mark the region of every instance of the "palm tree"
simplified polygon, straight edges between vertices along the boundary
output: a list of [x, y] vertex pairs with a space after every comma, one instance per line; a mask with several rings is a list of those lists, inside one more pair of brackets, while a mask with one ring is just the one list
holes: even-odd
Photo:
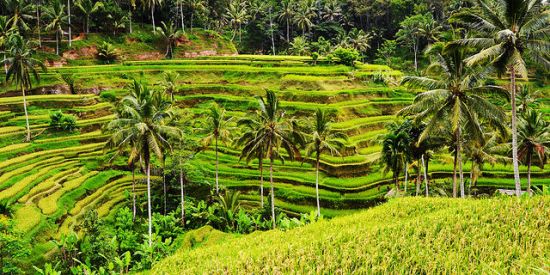
[[161, 91], [155, 91], [135, 80], [128, 89], [129, 95], [125, 96], [120, 102], [120, 106], [121, 110], [115, 119], [108, 123], [107, 128], [113, 132], [109, 142], [117, 147], [130, 148], [134, 145], [145, 166], [147, 181], [148, 228], [149, 242], [150, 247], [152, 244], [152, 219], [151, 198], [151, 159], [152, 155], [156, 155], [158, 159], [163, 159], [163, 148], [171, 148], [168, 138], [181, 136], [181, 131], [174, 127], [166, 125], [166, 120], [173, 115], [171, 102], [163, 100], [163, 95]]
[[145, 8], [149, 8], [151, 13], [151, 17], [153, 29], [153, 32], [156, 33], [155, 19], [154, 17], [155, 7], [158, 5], [162, 5], [163, 1], [164, 0], [142, 0]]
[[71, 8], [70, 4], [71, 0], [67, 0], [67, 9], [68, 27], [68, 42], [69, 48], [72, 44], [72, 40], [71, 25]]
[[321, 16], [324, 20], [338, 22], [342, 16], [342, 9], [338, 0], [328, 0], [324, 1], [323, 9], [321, 11]]
[[321, 109], [317, 109], [315, 116], [315, 120], [312, 126], [313, 132], [306, 148], [306, 154], [309, 156], [315, 155], [316, 175], [316, 191], [317, 213], [317, 217], [320, 217], [319, 185], [319, 179], [320, 157], [323, 152], [327, 151], [332, 155], [340, 155], [339, 149], [345, 147], [343, 142], [348, 138], [343, 132], [334, 131], [331, 127], [331, 123], [332, 119], [328, 113]]
[[546, 7], [543, 0], [505, 0], [499, 1], [477, 0], [478, 9], [460, 12], [453, 16], [452, 21], [457, 21], [477, 30], [476, 37], [458, 40], [456, 44], [482, 49], [465, 61], [468, 66], [473, 66], [484, 63], [488, 63], [498, 70], [499, 75], [509, 72], [510, 76], [510, 96], [512, 108], [512, 158], [514, 169], [514, 176], [516, 195], [520, 197], [521, 191], [518, 157], [518, 142], [516, 96], [516, 77], [528, 78], [528, 73], [524, 58], [528, 57], [549, 69], [550, 63], [547, 55], [550, 50], [550, 44], [548, 40], [550, 11]]
[[522, 85], [517, 92], [516, 96], [516, 100], [518, 103], [518, 109], [521, 115], [525, 114], [530, 107], [532, 107], [536, 108], [538, 105], [537, 99], [542, 96], [541, 95], [541, 91], [540, 90], [532, 91], [529, 85]]
[[190, 10], [191, 15], [190, 16], [190, 28], [189, 28], [192, 33], [193, 30], [193, 21], [195, 12], [196, 12], [205, 8], [206, 4], [205, 0], [185, 0]]
[[22, 34], [30, 30], [27, 21], [33, 19], [33, 14], [34, 12], [32, 3], [30, 3], [25, 0], [6, 0], [5, 5], [7, 13], [11, 15], [10, 19], [8, 21], [8, 25], [12, 28], [18, 30]]
[[312, 26], [314, 25], [313, 20], [316, 16], [315, 0], [304, 0], [298, 3], [297, 9], [294, 16], [294, 22], [302, 31], [302, 36], [306, 37], [305, 36], [306, 31], [310, 31]]
[[166, 45], [167, 49], [166, 50], [165, 56], [170, 59], [173, 57], [173, 48], [177, 45], [175, 45], [177, 40], [181, 36], [181, 32], [171, 23], [167, 25], [163, 22], [161, 22], [161, 27], [157, 27], [157, 30], [164, 41]]
[[[259, 113], [255, 113], [255, 115], [241, 119], [236, 124], [245, 128], [242, 133], [240, 138], [235, 142], [239, 145], [245, 145], [252, 142], [256, 139], [256, 135], [262, 127], [264, 123], [261, 119], [263, 118]], [[264, 208], [264, 189], [263, 162], [266, 155], [266, 150], [265, 146], [249, 147], [244, 146], [242, 150], [239, 161], [245, 158], [248, 164], [252, 159], [257, 158], [258, 162], [258, 168], [260, 172], [260, 187], [261, 207]]]
[[518, 148], [518, 158], [524, 160], [528, 168], [527, 175], [527, 184], [528, 182], [527, 192], [531, 193], [531, 168], [534, 156], [538, 157], [538, 162], [541, 169], [544, 169], [544, 165], [546, 161], [550, 146], [550, 123], [545, 120], [543, 114], [530, 109], [520, 118], [518, 128], [519, 145]]
[[[0, 52], [1, 50], [3, 54], [3, 58], [2, 60], [6, 59], [6, 46], [8, 38], [12, 29], [9, 27], [8, 20], [7, 16], [0, 16]], [[7, 75], [8, 68], [6, 63], [4, 63], [4, 71]]]
[[170, 95], [172, 102], [174, 99], [174, 93], [176, 92], [177, 88], [177, 82], [180, 75], [175, 71], [165, 71], [162, 75], [162, 79], [160, 83], [159, 84], [163, 87], [165, 92]]
[[259, 105], [259, 109], [257, 121], [261, 122], [253, 139], [249, 140], [244, 146], [243, 150], [247, 158], [251, 154], [256, 154], [260, 148], [265, 148], [265, 155], [270, 161], [270, 185], [272, 224], [273, 228], [276, 228], [274, 197], [273, 166], [275, 158], [279, 158], [284, 162], [284, 158], [280, 151], [282, 148], [286, 151], [290, 160], [300, 157], [300, 153], [297, 147], [291, 138], [292, 132], [292, 126], [284, 118], [284, 112], [280, 109], [279, 102], [274, 92], [267, 90], [265, 100], [262, 96], [258, 98]]
[[218, 144], [220, 142], [227, 142], [231, 140], [232, 133], [233, 127], [229, 126], [234, 117], [226, 115], [225, 109], [221, 108], [216, 103], [210, 108], [210, 112], [207, 118], [207, 128], [204, 130], [209, 133], [203, 140], [203, 145], [206, 147], [210, 145], [214, 140], [215, 146], [215, 153], [216, 157], [215, 168], [215, 176], [216, 194], [220, 193], [219, 192], [219, 173], [218, 171], [219, 167]]
[[286, 39], [287, 43], [290, 43], [290, 23], [293, 18], [294, 18], [295, 14], [295, 0], [284, 0], [281, 2], [281, 6], [279, 16], [278, 15], [279, 20], [284, 21], [286, 24]]
[[95, 2], [95, 3], [91, 0], [80, 0], [76, 2], [76, 4], [77, 8], [82, 12], [85, 17], [84, 24], [84, 28], [82, 29], [85, 29], [86, 33], [89, 33], [90, 17], [93, 14], [97, 12], [102, 8], [104, 7], [103, 2], [99, 1]]
[[[481, 81], [487, 72], [477, 67], [469, 68], [465, 66], [464, 61], [465, 50], [440, 43], [436, 43], [427, 52], [435, 57], [426, 72], [434, 78], [426, 77], [408, 76], [403, 79], [402, 84], [412, 88], [418, 88], [428, 90], [417, 95], [412, 105], [401, 110], [397, 115], [412, 115], [417, 122], [428, 118], [427, 126], [419, 138], [418, 142], [423, 141], [428, 135], [439, 132], [450, 127], [450, 131], [453, 136], [455, 151], [453, 175], [453, 196], [457, 197], [457, 164], [461, 163], [462, 129], [466, 129], [472, 140], [482, 140], [483, 133], [479, 120], [485, 121], [490, 125], [504, 132], [505, 112], [482, 96], [487, 95], [495, 95], [507, 98], [508, 94], [506, 90], [496, 86], [483, 85]], [[461, 181], [462, 196], [464, 197], [463, 181]]]
[[385, 172], [392, 171], [393, 178], [394, 184], [395, 182], [396, 194], [400, 193], [399, 192], [399, 171], [407, 165], [405, 159], [407, 156], [408, 149], [409, 139], [408, 135], [404, 132], [397, 130], [389, 133], [384, 136], [382, 142], [382, 157], [381, 159], [385, 166]]
[[25, 90], [28, 90], [32, 88], [32, 83], [31, 76], [37, 82], [41, 81], [38, 73], [37, 68], [41, 68], [43, 72], [47, 70], [41, 60], [33, 58], [33, 53], [31, 41], [25, 41], [23, 37], [16, 33], [14, 33], [8, 37], [7, 46], [8, 47], [7, 58], [2, 61], [9, 66], [6, 76], [6, 82], [10, 81], [15, 82], [15, 87], [19, 86], [23, 99], [23, 103], [25, 115], [27, 135], [26, 136], [26, 142], [30, 142], [31, 136], [28, 114]]
[[51, 30], [55, 31], [56, 35], [56, 54], [58, 55], [60, 54], [59, 49], [59, 44], [62, 37], [63, 30], [62, 29], [62, 25], [67, 21], [67, 16], [64, 11], [64, 6], [61, 0], [54, 0], [50, 5], [46, 6], [45, 11], [45, 15], [51, 22], [46, 26], [46, 30]]
[[484, 134], [484, 139], [470, 142], [464, 149], [466, 154], [471, 161], [470, 178], [470, 190], [472, 185], [476, 187], [477, 180], [481, 175], [483, 170], [484, 164], [487, 163], [494, 165], [498, 162], [504, 163], [508, 161], [508, 158], [500, 155], [499, 153], [507, 151], [506, 145], [499, 142], [502, 138], [496, 133], [490, 132]]
[[226, 10], [226, 15], [224, 16], [228, 19], [234, 30], [233, 35], [231, 40], [233, 40], [236, 34], [237, 30], [239, 34], [239, 42], [241, 42], [242, 36], [241, 25], [247, 21], [249, 16], [247, 10], [246, 2], [238, 0], [231, 0], [228, 7]]

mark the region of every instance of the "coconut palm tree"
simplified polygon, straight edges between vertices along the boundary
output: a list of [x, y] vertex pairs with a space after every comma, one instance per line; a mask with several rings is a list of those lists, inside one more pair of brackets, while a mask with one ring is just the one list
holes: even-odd
[[280, 14], [279, 12], [278, 18], [280, 21], [284, 21], [286, 24], [286, 39], [287, 43], [290, 43], [290, 24], [293, 19], [295, 15], [295, 0], [282, 0], [281, 3]]
[[234, 29], [232, 39], [233, 40], [238, 30], [239, 36], [239, 43], [242, 39], [242, 24], [246, 23], [249, 17], [247, 9], [246, 1], [235, 0], [231, 0], [229, 4], [228, 8], [226, 8], [226, 12], [225, 16], [233, 28]]
[[155, 20], [154, 15], [155, 9], [158, 4], [158, 6], [162, 5], [163, 1], [164, 0], [142, 0], [142, 2], [144, 6], [144, 8], [149, 8], [151, 13], [151, 18], [153, 29], [153, 31], [155, 34], [157, 29], [155, 25]]
[[58, 55], [60, 54], [59, 49], [60, 40], [62, 39], [63, 31], [62, 26], [67, 20], [67, 16], [64, 11], [64, 6], [61, 0], [53, 0], [51, 4], [45, 7], [45, 15], [51, 22], [46, 26], [46, 30], [51, 30], [55, 31], [56, 37], [56, 54]]
[[157, 31], [164, 41], [166, 45], [166, 51], [165, 56], [170, 59], [173, 57], [173, 48], [177, 45], [175, 45], [177, 40], [181, 36], [181, 32], [171, 23], [167, 25], [163, 22], [161, 22], [161, 27], [157, 27]]
[[257, 154], [258, 150], [265, 149], [265, 157], [269, 159], [270, 179], [270, 185], [272, 224], [273, 228], [276, 228], [274, 193], [273, 169], [274, 161], [277, 158], [284, 162], [284, 157], [279, 150], [284, 149], [288, 155], [288, 159], [293, 160], [297, 157], [300, 157], [300, 153], [295, 143], [291, 137], [293, 133], [293, 128], [288, 121], [284, 117], [284, 113], [280, 108], [278, 99], [273, 91], [266, 91], [266, 98], [258, 97], [259, 108], [257, 121], [261, 122], [253, 138], [246, 142], [243, 148], [244, 155], [248, 158], [250, 154]]
[[190, 9], [190, 27], [189, 29], [192, 33], [193, 29], [193, 23], [194, 15], [197, 11], [205, 9], [205, 8], [207, 4], [205, 0], [185, 0], [189, 9]]
[[409, 136], [404, 132], [397, 130], [398, 131], [393, 131], [383, 136], [382, 143], [382, 157], [381, 159], [384, 164], [385, 168], [385, 172], [392, 171], [393, 178], [394, 184], [395, 182], [396, 194], [400, 193], [399, 192], [399, 171], [407, 165], [405, 160], [408, 156], [408, 152]]
[[169, 137], [176, 138], [181, 135], [181, 131], [175, 127], [166, 125], [166, 121], [173, 115], [172, 106], [171, 102], [163, 100], [163, 92], [153, 90], [139, 82], [134, 80], [128, 89], [129, 94], [120, 100], [120, 111], [115, 119], [108, 123], [107, 129], [111, 129], [113, 134], [110, 138], [110, 142], [113, 146], [130, 148], [134, 145], [146, 169], [147, 187], [148, 224], [149, 246], [152, 246], [152, 227], [151, 188], [151, 159], [153, 155], [159, 159], [163, 159], [163, 148], [171, 148], [171, 144], [167, 141]]
[[[427, 69], [428, 77], [408, 76], [403, 79], [402, 84], [409, 87], [428, 90], [417, 95], [413, 104], [399, 111], [398, 115], [410, 115], [417, 121], [428, 119], [427, 125], [420, 137], [418, 142], [423, 141], [428, 135], [439, 132], [443, 129], [450, 129], [454, 141], [455, 159], [453, 173], [453, 196], [457, 197], [457, 164], [461, 164], [462, 138], [462, 129], [466, 129], [472, 140], [482, 140], [483, 133], [479, 120], [485, 121], [490, 125], [504, 132], [505, 114], [503, 110], [486, 99], [484, 95], [494, 95], [507, 98], [509, 94], [506, 90], [496, 86], [484, 85], [480, 82], [486, 76], [486, 70], [476, 67], [466, 67], [464, 62], [465, 50], [440, 43], [436, 43], [426, 52], [433, 57], [433, 61]], [[465, 197], [463, 184], [461, 180], [461, 195]]]
[[468, 27], [476, 29], [475, 37], [458, 40], [456, 44], [481, 49], [466, 60], [466, 65], [473, 66], [480, 64], [489, 64], [496, 68], [500, 75], [510, 73], [510, 96], [512, 108], [512, 157], [514, 169], [514, 176], [516, 195], [520, 197], [521, 191], [518, 157], [518, 142], [516, 96], [516, 77], [528, 78], [528, 73], [525, 61], [526, 57], [550, 69], [550, 62], [548, 58], [548, 52], [550, 52], [550, 42], [547, 37], [550, 30], [550, 10], [546, 8], [543, 0], [505, 0], [499, 1], [477, 0], [477, 9], [472, 9], [457, 13], [451, 18], [453, 22], [460, 22]]
[[165, 92], [170, 95], [172, 102], [174, 99], [174, 93], [176, 92], [177, 88], [177, 82], [180, 75], [175, 71], [165, 71], [162, 75], [162, 79], [160, 83], [159, 84], [163, 87]]
[[540, 90], [537, 90], [533, 91], [529, 85], [523, 85], [519, 87], [519, 88], [516, 95], [516, 100], [518, 103], [518, 110], [520, 113], [522, 115], [526, 113], [530, 107], [536, 108], [538, 105], [537, 99], [542, 96]]
[[527, 175], [527, 192], [531, 193], [531, 168], [533, 161], [533, 156], [538, 157], [538, 163], [541, 169], [544, 169], [544, 165], [546, 161], [550, 146], [550, 123], [545, 120], [543, 114], [530, 109], [519, 119], [518, 132], [519, 143], [518, 150], [518, 158], [524, 160], [524, 163], [528, 166]]
[[[242, 146], [248, 144], [246, 143], [252, 142], [256, 139], [256, 135], [262, 127], [264, 123], [261, 119], [263, 118], [257, 111], [254, 115], [241, 119], [237, 123], [237, 125], [244, 128], [240, 138], [236, 142], [237, 144]], [[258, 159], [258, 167], [260, 174], [260, 187], [261, 207], [264, 208], [264, 177], [263, 175], [264, 161], [266, 154], [266, 150], [265, 146], [249, 147], [244, 146], [242, 150], [239, 160], [246, 159], [247, 163], [254, 159]]]
[[95, 2], [91, 0], [78, 0], [75, 5], [81, 11], [85, 18], [84, 22], [84, 26], [85, 32], [89, 34], [90, 16], [98, 11], [104, 7], [103, 2], [99, 1]]
[[321, 16], [324, 20], [336, 22], [339, 22], [342, 16], [343, 15], [341, 6], [338, 0], [326, 0], [321, 11]]
[[315, 120], [314, 120], [311, 128], [313, 131], [306, 147], [306, 154], [309, 156], [315, 156], [316, 178], [316, 193], [317, 213], [317, 217], [320, 217], [319, 185], [319, 180], [320, 158], [322, 153], [328, 152], [332, 155], [340, 155], [339, 149], [344, 147], [344, 141], [348, 138], [343, 132], [334, 131], [331, 127], [332, 118], [327, 112], [322, 109], [318, 109], [315, 113]]
[[202, 141], [205, 147], [209, 146], [213, 141], [215, 145], [215, 153], [216, 157], [215, 168], [215, 182], [216, 194], [220, 193], [219, 192], [219, 168], [218, 143], [223, 142], [225, 143], [231, 141], [232, 132], [233, 128], [230, 124], [234, 118], [227, 115], [225, 109], [220, 108], [218, 104], [215, 104], [211, 106], [206, 122], [207, 126], [205, 130], [208, 134]]
[[317, 16], [315, 4], [315, 0], [304, 0], [299, 2], [293, 18], [294, 22], [302, 31], [302, 36], [306, 37], [305, 36], [306, 32], [310, 31], [314, 24], [313, 20]]
[[[12, 30], [9, 26], [8, 21], [8, 17], [6, 16], [0, 16], [0, 50], [3, 54], [3, 58], [2, 60], [6, 59], [6, 46], [10, 33]], [[4, 63], [4, 71], [7, 75], [7, 72], [8, 68], [6, 63]]]
[[8, 24], [10, 28], [17, 29], [22, 35], [31, 29], [30, 28], [27, 21], [33, 19], [34, 9], [32, 3], [25, 0], [6, 0], [5, 3], [7, 14], [11, 15], [10, 19], [8, 20]]
[[494, 132], [490, 132], [488, 133], [484, 133], [484, 139], [480, 140], [475, 140], [467, 144], [464, 148], [465, 153], [471, 161], [470, 178], [470, 186], [476, 186], [477, 180], [482, 174], [485, 163], [488, 163], [494, 166], [497, 162], [506, 163], [510, 159], [500, 154], [509, 151], [506, 145], [499, 141], [504, 139]]
[[30, 142], [31, 138], [31, 133], [30, 129], [25, 91], [32, 88], [32, 78], [39, 83], [40, 79], [37, 68], [43, 69], [41, 70], [46, 72], [46, 68], [43, 63], [43, 62], [33, 57], [32, 43], [29, 41], [25, 41], [23, 37], [17, 33], [13, 33], [8, 37], [6, 45], [8, 49], [7, 56], [2, 62], [8, 66], [8, 69], [6, 75], [6, 82], [11, 81], [20, 89], [23, 99], [23, 103], [25, 115], [26, 127], [26, 142]]

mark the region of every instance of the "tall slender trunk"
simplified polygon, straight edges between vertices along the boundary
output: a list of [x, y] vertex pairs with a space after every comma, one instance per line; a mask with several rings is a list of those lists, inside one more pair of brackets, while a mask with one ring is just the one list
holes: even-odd
[[474, 166], [475, 164], [473, 160], [472, 162], [470, 172], [470, 180], [468, 190], [468, 194], [471, 195], [471, 190], [474, 179]]
[[416, 187], [416, 196], [419, 196], [420, 192], [421, 182], [421, 168], [419, 163], [418, 166], [417, 176]]
[[527, 161], [527, 167], [528, 165], [527, 174], [527, 191], [530, 195], [531, 193], [531, 176], [532, 158], [532, 153], [531, 149], [528, 150]]
[[[6, 75], [7, 75], [8, 69], [7, 62], [4, 62], [4, 70]], [[7, 60], [6, 59], [6, 55], [4, 51], [3, 56], [3, 61]], [[7, 81], [4, 83], [7, 84]]]
[[128, 15], [129, 23], [129, 33], [132, 33], [133, 31], [132, 16], [132, 12], [130, 11]]
[[164, 167], [163, 168], [163, 195], [164, 209], [163, 214], [166, 215], [167, 207], [167, 200], [166, 195], [167, 197], [166, 181], [166, 177]]
[[275, 211], [274, 202], [274, 192], [273, 173], [273, 157], [271, 152], [270, 154], [270, 190], [271, 200], [272, 228], [275, 229], [276, 227]]
[[273, 22], [272, 17], [271, 10], [271, 6], [269, 9], [269, 13], [270, 27], [271, 35], [272, 49], [273, 55], [276, 55], [275, 45], [274, 38]]
[[25, 115], [26, 127], [27, 132], [26, 137], [26, 142], [30, 142], [31, 140], [31, 133], [30, 128], [28, 115], [27, 104], [24, 86], [23, 84], [20, 84], [22, 94], [23, 98], [24, 111]]
[[70, 0], [67, 0], [68, 21], [68, 40], [69, 48], [72, 44], [71, 29], [71, 15]]
[[428, 197], [429, 195], [428, 183], [427, 172], [427, 165], [425, 165], [424, 156], [425, 155], [422, 155], [421, 160], [422, 160], [422, 164], [424, 172], [425, 191], [425, 196]]
[[156, 34], [155, 20], [154, 15], [154, 4], [152, 4], [151, 7], [151, 13], [152, 23], [153, 29], [153, 33]]
[[321, 154], [317, 153], [316, 160], [316, 194], [317, 212], [317, 217], [320, 217], [320, 208], [319, 189], [319, 171], [320, 155]]
[[40, 48], [42, 47], [41, 40], [41, 36], [40, 19], [40, 1], [37, 1], [36, 12], [37, 20], [38, 38], [38, 43]]
[[181, 22], [182, 32], [185, 32], [184, 15], [183, 14], [183, 1], [180, 1], [180, 14]]
[[218, 150], [218, 138], [216, 135], [215, 142], [215, 153], [216, 157], [215, 170], [215, 176], [216, 194], [220, 193], [219, 192], [219, 174], [218, 169], [219, 165]]
[[56, 31], [56, 55], [59, 55], [59, 31], [60, 30]]
[[132, 172], [132, 192], [133, 210], [133, 221], [135, 221], [137, 211], [136, 206], [136, 201], [135, 184], [135, 168], [133, 162], [131, 166]]
[[[456, 140], [457, 144], [455, 146], [453, 165], [453, 198], [456, 198], [457, 196], [458, 191], [457, 178], [458, 157], [458, 149], [459, 151], [458, 144], [458, 139]], [[458, 136], [458, 135], [459, 134], [455, 135]]]
[[193, 24], [194, 10], [192, 10], [190, 18], [190, 29], [189, 29], [192, 34], [193, 31]]
[[461, 198], [465, 198], [464, 181], [463, 171], [462, 154], [461, 149], [462, 151], [462, 138], [461, 140], [462, 135], [462, 131], [460, 127], [458, 129], [457, 152], [459, 167], [460, 189], [460, 192]]
[[414, 62], [415, 70], [417, 73], [418, 69], [417, 53], [418, 51], [418, 42], [415, 40], [413, 47], [414, 55]]
[[512, 134], [512, 154], [514, 173], [514, 178], [516, 193], [518, 197], [521, 195], [521, 184], [519, 172], [518, 154], [517, 137], [517, 121], [516, 112], [517, 114], [516, 105], [516, 73], [514, 67], [510, 65], [511, 75], [511, 94], [512, 116], [511, 120]]
[[404, 169], [404, 173], [405, 177], [404, 182], [404, 188], [405, 196], [407, 192], [408, 178], [408, 164], [409, 163], [405, 162]]
[[89, 26], [90, 16], [88, 15], [86, 15], [86, 34], [90, 33], [89, 32]]
[[287, 17], [286, 22], [286, 37], [287, 43], [290, 43], [289, 37], [290, 29], [289, 19]]
[[263, 169], [263, 155], [259, 160], [260, 180], [260, 186], [261, 202], [261, 206], [263, 209], [264, 205], [264, 191], [263, 184], [264, 186]]
[[149, 157], [144, 158], [146, 162], [147, 186], [147, 194], [148, 214], [148, 237], [149, 247], [153, 246], [152, 245], [152, 218], [151, 191], [150, 170], [150, 162]]
[[182, 226], [185, 227], [185, 194], [184, 185], [183, 174], [183, 170], [184, 169], [180, 168], [180, 182], [181, 200], [181, 218]]

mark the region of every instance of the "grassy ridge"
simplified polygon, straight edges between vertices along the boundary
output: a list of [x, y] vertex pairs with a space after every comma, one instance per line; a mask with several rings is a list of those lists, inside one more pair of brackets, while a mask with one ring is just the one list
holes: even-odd
[[[369, 274], [374, 273], [517, 273], [544, 273], [550, 262], [550, 219], [550, 196], [519, 200], [515, 198], [498, 198], [482, 200], [465, 200], [413, 198], [397, 199], [378, 207], [355, 214], [317, 223], [285, 232], [277, 231], [259, 232], [244, 236], [222, 235], [213, 231], [197, 239], [206, 241], [195, 248], [183, 247], [176, 254], [155, 265], [151, 274], [194, 274], [198, 273], [219, 274], [284, 273], [315, 273], [324, 272]], [[213, 240], [207, 241], [211, 235]]]

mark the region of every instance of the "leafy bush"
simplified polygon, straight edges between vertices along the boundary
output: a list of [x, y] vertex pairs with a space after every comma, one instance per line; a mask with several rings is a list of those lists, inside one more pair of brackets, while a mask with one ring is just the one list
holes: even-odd
[[102, 44], [97, 47], [97, 52], [98, 50], [97, 57], [98, 59], [106, 63], [111, 63], [117, 60], [119, 56], [118, 51], [113, 45], [107, 42], [103, 42]]
[[316, 64], [319, 58], [319, 53], [315, 52], [312, 52], [311, 55], [311, 57], [313, 61], [314, 65]]
[[53, 128], [58, 130], [71, 131], [75, 130], [77, 126], [76, 123], [76, 117], [72, 115], [67, 114], [63, 114], [60, 110], [50, 114], [50, 121], [49, 125]]
[[358, 60], [360, 57], [360, 55], [358, 51], [354, 49], [338, 47], [337, 49], [333, 51], [334, 56], [335, 56], [339, 59], [339, 63], [342, 64], [349, 66], [354, 66], [354, 62]]
[[100, 98], [107, 101], [112, 102], [116, 101], [116, 94], [112, 91], [104, 91], [100, 93]]

